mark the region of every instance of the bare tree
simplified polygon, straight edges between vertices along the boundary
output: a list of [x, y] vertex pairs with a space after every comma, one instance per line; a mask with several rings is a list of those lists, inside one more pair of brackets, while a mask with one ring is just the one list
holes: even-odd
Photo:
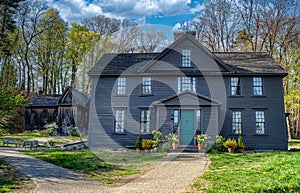
[[[18, 18], [18, 23], [21, 29], [22, 42], [23, 41], [24, 42], [24, 46], [22, 56], [23, 54], [22, 61], [23, 62], [25, 67], [23, 70], [23, 77], [22, 81], [21, 88], [26, 91], [28, 95], [35, 89], [33, 72], [32, 63], [33, 62], [30, 56], [30, 51], [34, 38], [36, 38], [39, 34], [43, 32], [44, 29], [39, 29], [38, 26], [38, 22], [41, 17], [45, 14], [48, 8], [47, 3], [45, 0], [28, 0], [26, 1], [21, 3]], [[27, 87], [25, 87], [25, 82], [27, 82]]]

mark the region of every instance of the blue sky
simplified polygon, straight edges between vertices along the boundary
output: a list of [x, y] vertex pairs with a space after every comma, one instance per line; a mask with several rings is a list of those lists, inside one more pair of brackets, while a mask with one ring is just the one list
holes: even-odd
[[101, 14], [109, 17], [120, 18], [127, 18], [135, 21], [142, 25], [144, 24], [159, 25], [164, 25], [169, 27], [173, 27], [179, 23], [191, 20], [196, 16], [199, 11], [203, 9], [202, 0], [48, 0], [50, 6], [58, 9], [63, 19], [69, 23], [74, 22], [80, 23], [82, 19], [90, 17]]

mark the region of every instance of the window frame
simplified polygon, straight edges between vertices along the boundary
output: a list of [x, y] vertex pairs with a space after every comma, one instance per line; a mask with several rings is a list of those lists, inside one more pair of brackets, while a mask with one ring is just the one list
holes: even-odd
[[[266, 135], [266, 110], [262, 109], [256, 109], [254, 110], [255, 118], [255, 134], [258, 135]], [[263, 129], [262, 131], [264, 132], [258, 132], [258, 124], [263, 124]], [[262, 112], [263, 117], [262, 115], [262, 118], [260, 115], [259, 117], [257, 113], [260, 113], [258, 112]], [[258, 120], [259, 118], [259, 122]]]
[[126, 95], [126, 90], [127, 78], [125, 77], [119, 77], [117, 80], [117, 89], [116, 94], [119, 95]]
[[187, 48], [183, 48], [181, 52], [181, 57], [182, 55], [181, 60], [181, 67], [187, 68], [185, 67], [191, 67], [191, 49]]
[[[241, 96], [241, 78], [239, 77], [230, 77], [230, 96]], [[233, 81], [233, 79], [237, 79], [237, 81]], [[235, 82], [238, 84], [233, 84]]]
[[[263, 90], [264, 92], [263, 87], [263, 78], [261, 77], [252, 77], [252, 92], [253, 96], [262, 96], [264, 95]], [[255, 81], [255, 79], [260, 79], [260, 81]], [[258, 91], [259, 91], [259, 93], [255, 93]]]
[[[126, 119], [126, 109], [124, 108], [114, 108], [114, 133], [117, 134], [123, 134], [125, 133]], [[118, 122], [124, 123], [123, 124], [123, 128], [121, 128], [120, 132], [118, 128], [117, 130], [117, 126], [116, 128]], [[122, 112], [121, 117], [122, 115], [122, 120], [117, 120], [118, 118], [117, 119], [118, 115], [117, 116], [118, 112], [119, 111], [121, 111]]]
[[[149, 109], [141, 109], [140, 114], [140, 133], [144, 134], [145, 133], [150, 133], [150, 127], [151, 117], [151, 113]], [[146, 112], [146, 119], [143, 118], [145, 118], [144, 116]], [[145, 124], [146, 128], [145, 126], [146, 130], [144, 129], [143, 129]]]
[[[142, 78], [141, 93], [143, 95], [152, 95], [152, 78], [150, 77], [144, 77]], [[149, 90], [149, 93], [148, 93], [144, 91]], [[148, 90], [147, 88], [148, 86]]]
[[[190, 91], [196, 93], [196, 77], [189, 77], [183, 76], [185, 77], [178, 77], [178, 93], [181, 93], [185, 91]], [[183, 91], [184, 85], [190, 85], [188, 87], [190, 88], [188, 89], [184, 89]], [[189, 80], [189, 81], [186, 80], [190, 79]]]
[[[231, 109], [231, 133], [234, 135], [242, 135], [243, 133], [243, 116], [242, 116], [243, 114], [241, 109]], [[234, 113], [235, 113], [238, 112], [240, 113], [240, 117], [235, 116]], [[238, 130], [233, 128], [239, 128], [237, 133], [236, 130]]]

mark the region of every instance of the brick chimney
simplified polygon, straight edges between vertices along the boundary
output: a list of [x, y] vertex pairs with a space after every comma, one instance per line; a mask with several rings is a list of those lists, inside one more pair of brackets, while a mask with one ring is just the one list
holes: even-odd
[[196, 38], [196, 31], [189, 31], [185, 32], [174, 32], [173, 37], [174, 35], [174, 41], [176, 41], [180, 38], [185, 34], [187, 33], [191, 35]]

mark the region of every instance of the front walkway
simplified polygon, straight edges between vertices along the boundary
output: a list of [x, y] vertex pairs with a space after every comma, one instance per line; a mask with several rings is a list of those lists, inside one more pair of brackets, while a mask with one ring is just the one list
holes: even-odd
[[36, 189], [32, 192], [44, 193], [48, 192], [77, 193], [83, 192], [86, 193], [90, 192], [113, 193], [152, 193], [162, 192], [167, 193], [184, 192], [187, 187], [199, 176], [204, 172], [208, 165], [208, 161], [206, 155], [202, 153], [171, 153], [160, 163], [156, 167], [139, 178], [131, 182], [120, 187], [108, 187], [101, 185], [97, 182], [89, 179], [84, 176], [63, 168], [22, 154], [16, 151], [4, 150], [0, 152], [0, 158], [2, 158], [17, 169], [32, 179], [36, 185]]

